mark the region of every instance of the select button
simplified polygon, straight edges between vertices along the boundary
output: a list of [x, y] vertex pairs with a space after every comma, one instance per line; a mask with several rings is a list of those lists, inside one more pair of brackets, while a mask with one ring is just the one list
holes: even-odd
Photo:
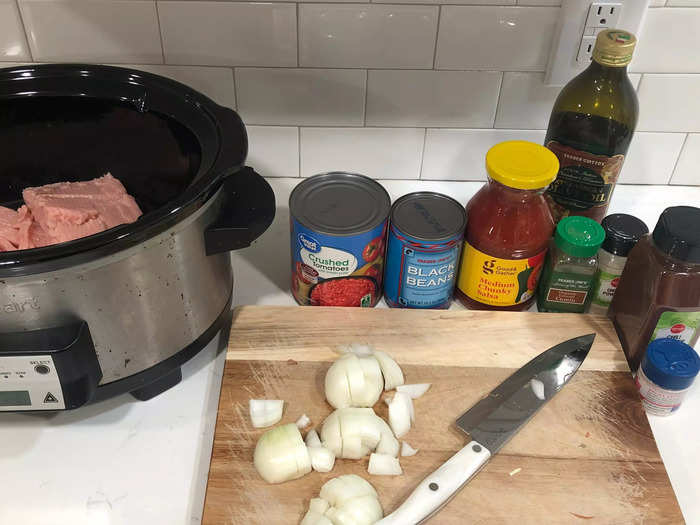
[[46, 374], [50, 373], [50, 369], [48, 366], [41, 364], [34, 366], [34, 369], [37, 373], [42, 374]]

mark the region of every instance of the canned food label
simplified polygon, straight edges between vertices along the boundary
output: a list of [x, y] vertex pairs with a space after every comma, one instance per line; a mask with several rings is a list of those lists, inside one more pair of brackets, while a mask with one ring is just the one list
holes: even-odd
[[373, 307], [380, 297], [383, 271], [386, 222], [369, 231], [355, 235], [333, 236], [312, 231], [291, 218], [292, 292], [297, 301], [302, 305], [323, 306], [346, 306]]
[[517, 259], [506, 259], [495, 257], [480, 251], [466, 242], [462, 259], [457, 286], [465, 294], [472, 299], [481, 303], [496, 306], [511, 306], [523, 303], [533, 296], [537, 287], [546, 254], [546, 249], [531, 258]]
[[644, 407], [647, 412], [656, 415], [667, 415], [675, 411], [679, 408], [688, 389], [678, 390], [671, 390], [665, 389], [657, 385], [647, 378], [642, 368], [640, 367], [636, 376], [635, 381]]
[[662, 338], [671, 338], [690, 344], [699, 328], [700, 328], [700, 312], [686, 312], [666, 311], [661, 314], [651, 338], [650, 341]]
[[451, 300], [455, 284], [462, 239], [455, 239], [449, 242], [428, 246], [402, 241], [395, 236], [392, 228], [389, 235], [389, 245], [387, 257], [386, 299], [395, 306], [414, 308], [432, 308], [444, 306]]

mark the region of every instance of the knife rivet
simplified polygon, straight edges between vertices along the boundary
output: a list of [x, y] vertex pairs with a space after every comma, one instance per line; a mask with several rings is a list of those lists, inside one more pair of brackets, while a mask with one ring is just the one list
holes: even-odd
[[481, 452], [482, 449], [480, 445], [475, 444], [474, 446], [473, 444], [472, 450], [475, 452]]
[[433, 482], [429, 484], [429, 489], [433, 491], [437, 491], [439, 488], [438, 484]]

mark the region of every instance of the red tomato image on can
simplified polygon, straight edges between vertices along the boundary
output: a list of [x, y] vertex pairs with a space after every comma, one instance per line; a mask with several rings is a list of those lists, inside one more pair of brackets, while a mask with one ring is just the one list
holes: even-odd
[[365, 247], [362, 253], [363, 259], [367, 262], [372, 262], [382, 253], [383, 249], [383, 237], [378, 237], [371, 240]]
[[619, 286], [620, 278], [618, 277], [612, 280], [610, 284], [612, 288], [617, 288], [618, 284]]

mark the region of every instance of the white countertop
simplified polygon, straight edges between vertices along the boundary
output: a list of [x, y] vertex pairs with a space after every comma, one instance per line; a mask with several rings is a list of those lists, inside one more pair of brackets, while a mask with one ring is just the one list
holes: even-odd
[[[201, 519], [224, 357], [222, 352], [217, 357], [215, 341], [183, 367], [183, 382], [148, 402], [140, 402], [127, 395], [69, 412], [54, 414], [0, 414], [0, 525], [189, 525], [199, 523]], [[295, 305], [289, 290], [289, 243], [287, 199], [298, 179], [271, 179], [279, 207], [274, 224], [255, 245], [232, 255], [235, 274], [235, 304]], [[649, 417], [653, 431], [687, 524], [700, 524], [700, 389], [700, 380], [694, 386], [679, 412], [668, 418]], [[618, 186], [609, 211], [631, 213], [643, 219], [652, 229], [662, 209], [671, 205], [700, 203], [700, 187], [658, 186]], [[382, 181], [393, 199], [410, 191], [433, 190], [450, 195], [465, 203], [482, 184], [473, 182], [408, 181]]]

